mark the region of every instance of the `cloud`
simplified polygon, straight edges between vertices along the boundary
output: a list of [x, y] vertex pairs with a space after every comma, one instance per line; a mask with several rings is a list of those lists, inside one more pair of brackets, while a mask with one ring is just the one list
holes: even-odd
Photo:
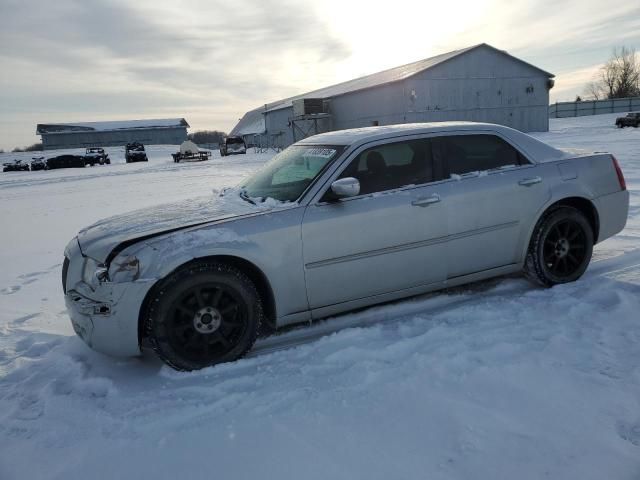
[[349, 47], [331, 32], [324, 21], [316, 16], [305, 4], [290, 0], [241, 0], [231, 3], [220, 0], [183, 2], [159, 1], [60, 0], [39, 2], [4, 0], [0, 5], [3, 27], [0, 31], [0, 67], [5, 72], [0, 79], [0, 100], [6, 113], [41, 111], [43, 121], [70, 120], [69, 111], [82, 115], [75, 120], [90, 120], [115, 111], [130, 118], [148, 116], [150, 111], [165, 109], [188, 116], [189, 109], [207, 104], [212, 108], [227, 108], [232, 102], [237, 110], [224, 127], [231, 128], [233, 121], [245, 111], [270, 99], [278, 99], [286, 89], [296, 88], [295, 81], [287, 73], [292, 57], [310, 73], [321, 72], [324, 66], [350, 55]]
[[[194, 128], [230, 129], [244, 112], [268, 102], [458, 48], [484, 42], [489, 43], [557, 75], [551, 98], [572, 99], [585, 75], [582, 71], [607, 60], [614, 46], [626, 45], [640, 47], [640, 5], [633, 1], [605, 4], [598, 0], [537, 0], [459, 0], [454, 3], [428, 0], [395, 0], [394, 4], [345, 0], [328, 0], [312, 4], [291, 0], [134, 0], [0, 0], [0, 126], [11, 125], [11, 129], [0, 128], [0, 147], [5, 148], [38, 140], [33, 134], [36, 122], [44, 122], [186, 116]], [[15, 131], [24, 131], [24, 137], [15, 136]]]

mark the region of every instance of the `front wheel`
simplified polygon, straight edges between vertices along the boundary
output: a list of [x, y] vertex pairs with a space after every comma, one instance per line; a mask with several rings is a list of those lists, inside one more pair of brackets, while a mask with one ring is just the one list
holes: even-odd
[[246, 275], [236, 268], [224, 264], [203, 262], [184, 267], [171, 274], [154, 287], [144, 323], [144, 330], [154, 351], [168, 365], [178, 370], [195, 370], [240, 358], [248, 352], [256, 340], [263, 317], [262, 305], [256, 287]]
[[573, 207], [563, 206], [549, 212], [542, 217], [536, 226], [529, 246], [525, 266], [525, 273], [527, 277], [535, 282], [548, 287], [558, 284], [572, 282], [581, 277], [586, 270], [592, 255], [594, 240], [594, 233], [589, 222], [583, 213]]

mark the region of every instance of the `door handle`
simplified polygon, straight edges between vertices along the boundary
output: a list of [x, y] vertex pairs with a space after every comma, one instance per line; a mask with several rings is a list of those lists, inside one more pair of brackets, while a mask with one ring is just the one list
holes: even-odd
[[523, 179], [518, 182], [519, 185], [524, 186], [530, 186], [542, 182], [542, 178], [539, 176], [535, 176], [537, 177], [534, 177]]
[[413, 206], [425, 207], [432, 204], [440, 202], [441, 200], [440, 196], [438, 194], [434, 194], [432, 195], [424, 198], [420, 198], [411, 202]]

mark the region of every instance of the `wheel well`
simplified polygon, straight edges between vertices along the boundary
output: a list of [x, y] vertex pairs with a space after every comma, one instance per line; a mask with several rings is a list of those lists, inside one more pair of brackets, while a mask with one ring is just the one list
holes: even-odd
[[[177, 267], [174, 271], [192, 263], [207, 261], [213, 261], [236, 267], [249, 277], [256, 287], [261, 298], [268, 329], [274, 330], [276, 325], [276, 308], [274, 295], [271, 286], [263, 272], [256, 266], [252, 263], [239, 257], [223, 255], [218, 256], [202, 257], [193, 259], [188, 262]], [[141, 344], [144, 337], [143, 326], [144, 328], [144, 316], [147, 310], [148, 304], [152, 297], [152, 294], [156, 286], [163, 279], [159, 279], [148, 292], [142, 304], [139, 312], [138, 327], [138, 334], [139, 344]]]
[[559, 206], [569, 206], [575, 208], [580, 211], [586, 216], [589, 223], [591, 225], [594, 236], [594, 244], [597, 243], [600, 225], [598, 213], [595, 207], [591, 201], [582, 197], [568, 197], [557, 202], [550, 206], [547, 210], [548, 211]]

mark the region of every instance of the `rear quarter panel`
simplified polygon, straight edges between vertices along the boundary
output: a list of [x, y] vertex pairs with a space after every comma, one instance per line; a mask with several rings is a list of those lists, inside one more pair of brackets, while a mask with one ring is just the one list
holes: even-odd
[[536, 220], [531, 224], [527, 236], [522, 241], [522, 261], [524, 261], [530, 239], [537, 223], [547, 209], [554, 204], [568, 198], [576, 197], [588, 200], [595, 206], [600, 226], [600, 230], [597, 241], [599, 242], [617, 233], [624, 228], [628, 212], [628, 192], [622, 191], [613, 164], [611, 155], [607, 153], [577, 155], [573, 157], [567, 156], [562, 159], [539, 163], [539, 166], [544, 167], [544, 179], [549, 181], [551, 194], [547, 203], [541, 206], [536, 216]]

